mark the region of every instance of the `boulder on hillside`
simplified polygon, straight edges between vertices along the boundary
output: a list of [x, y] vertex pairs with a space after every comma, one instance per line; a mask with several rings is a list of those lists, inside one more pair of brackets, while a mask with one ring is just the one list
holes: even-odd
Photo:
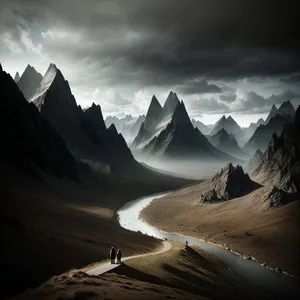
[[275, 208], [288, 203], [292, 201], [292, 199], [291, 195], [280, 189], [278, 187], [274, 185], [273, 185], [264, 193], [263, 198], [263, 203], [267, 203], [268, 208]]

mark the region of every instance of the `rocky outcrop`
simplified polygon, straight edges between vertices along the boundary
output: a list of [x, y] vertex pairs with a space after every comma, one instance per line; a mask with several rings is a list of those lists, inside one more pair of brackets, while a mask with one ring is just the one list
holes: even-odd
[[291, 196], [289, 194], [282, 190], [278, 188], [274, 185], [271, 185], [264, 193], [262, 197], [262, 203], [266, 205], [268, 209], [269, 208], [276, 208], [282, 205], [284, 205], [290, 203], [292, 200]]
[[14, 80], [5, 72], [0, 70], [0, 89], [1, 99], [0, 122], [1, 126], [0, 136], [1, 140], [0, 155], [5, 162], [15, 166], [23, 170], [36, 178], [43, 179], [43, 172], [52, 174], [56, 176], [66, 176], [74, 180], [78, 180], [78, 175], [77, 166], [75, 160], [67, 148], [63, 140], [47, 121], [43, 119], [34, 105], [27, 102]]
[[249, 174], [253, 172], [261, 163], [263, 158], [263, 152], [258, 149], [257, 150], [254, 155], [250, 158], [247, 164], [247, 170]]
[[203, 193], [201, 195], [199, 199], [199, 204], [207, 202], [220, 201], [224, 201], [243, 196], [256, 189], [258, 186], [255, 182], [251, 180], [248, 174], [244, 172], [242, 167], [238, 165], [235, 167], [231, 164], [226, 165], [223, 169], [212, 178], [209, 188]]
[[252, 175], [265, 184], [274, 184], [279, 188], [289, 193], [296, 193], [300, 191], [300, 109], [299, 106], [292, 122], [285, 125], [283, 130], [280, 136], [274, 133], [266, 151], [265, 151], [262, 162]]
[[39, 86], [43, 78], [43, 76], [38, 72], [30, 65], [27, 65], [26, 69], [25, 70], [18, 81], [17, 80], [17, 84], [24, 96], [29, 102], [31, 98], [32, 98]]

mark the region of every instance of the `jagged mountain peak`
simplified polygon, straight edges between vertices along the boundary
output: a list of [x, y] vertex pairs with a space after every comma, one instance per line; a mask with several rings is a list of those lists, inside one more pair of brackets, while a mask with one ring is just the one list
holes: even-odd
[[156, 105], [161, 107], [161, 106], [158, 100], [154, 94], [151, 99], [150, 106], [152, 105]]
[[242, 132], [242, 130], [238, 124], [236, 122], [231, 116], [226, 117], [224, 114], [216, 123], [213, 127], [210, 132], [210, 135], [213, 135], [223, 128], [227, 131], [228, 134], [232, 134], [240, 136]]
[[162, 107], [157, 99], [155, 95], [153, 95], [147, 112], [146, 117], [146, 119], [148, 115], [155, 111], [155, 112], [160, 111], [161, 111]]
[[176, 108], [172, 117], [171, 123], [174, 125], [189, 126], [192, 128], [190, 129], [194, 129], [194, 128], [189, 117], [184, 104], [182, 100], [181, 103], [180, 101], [176, 107]]
[[39, 73], [34, 67], [29, 64], [28, 64], [25, 69], [21, 77], [28, 75], [26, 76], [32, 76], [32, 74], [37, 75], [41, 78], [43, 77], [42, 74]]
[[97, 105], [93, 102], [91, 106], [90, 108], [89, 106], [89, 108], [85, 110], [85, 114], [88, 116], [92, 116], [97, 118], [101, 118], [103, 120], [102, 110], [101, 109], [100, 105]]
[[153, 95], [145, 118], [144, 126], [146, 129], [150, 129], [155, 127], [159, 117], [161, 115], [162, 111], [162, 107], [155, 96], [156, 95]]
[[113, 124], [111, 124], [108, 129], [109, 132], [114, 134], [118, 135], [118, 132], [115, 125]]
[[[65, 79], [62, 73], [57, 67], [55, 64], [51, 63], [48, 68], [36, 92], [30, 100], [30, 102], [35, 102], [35, 103], [39, 109], [42, 104], [43, 106], [44, 99], [39, 99], [40, 98], [49, 90], [51, 86], [60, 86], [61, 88], [62, 89], [71, 93], [70, 88], [68, 83]], [[38, 99], [40, 100], [38, 102], [37, 99]]]
[[239, 126], [235, 120], [230, 114], [226, 119], [226, 122], [230, 124], [232, 124], [236, 126]]
[[175, 110], [180, 101], [179, 100], [177, 94], [171, 91], [168, 96], [162, 110], [162, 114], [161, 118], [163, 118], [174, 113]]
[[282, 115], [286, 115], [290, 114], [290, 115], [294, 116], [295, 112], [295, 111], [294, 107], [290, 101], [286, 101], [282, 103], [278, 110], [278, 113]]
[[16, 81], [19, 88], [23, 93], [23, 94], [28, 101], [30, 100], [35, 93], [41, 82], [43, 78], [43, 76], [38, 72], [32, 66], [28, 64], [18, 81]]
[[19, 72], [16, 72], [14, 79], [15, 82], [18, 82], [20, 78]]
[[235, 167], [230, 163], [223, 168], [212, 178], [210, 187], [203, 193], [202, 193], [200, 198], [199, 203], [227, 200], [242, 196], [254, 190], [257, 186], [250, 178], [248, 174], [244, 172], [243, 168], [239, 164]]
[[275, 104], [273, 104], [271, 109], [271, 113], [273, 111], [277, 112], [277, 108], [276, 108]]

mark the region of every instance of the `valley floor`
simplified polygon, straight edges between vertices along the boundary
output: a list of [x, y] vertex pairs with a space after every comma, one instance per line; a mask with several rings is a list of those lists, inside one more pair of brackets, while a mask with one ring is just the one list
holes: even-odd
[[206, 240], [217, 244], [224, 245], [246, 256], [250, 255], [262, 263], [266, 263], [273, 268], [280, 268], [292, 274], [300, 276], [299, 265], [299, 222], [300, 202], [296, 201], [284, 206], [273, 209], [269, 209], [264, 198], [266, 188], [262, 187], [243, 197], [220, 203], [214, 204], [202, 204], [198, 205], [197, 202], [202, 192], [206, 190], [208, 183], [204, 182], [199, 184], [176, 191], [163, 198], [154, 201], [142, 211], [141, 215], [142, 219], [164, 231], [174, 232], [189, 236]]
[[1, 297], [17, 294], [28, 288], [34, 288], [54, 275], [63, 273], [73, 268], [79, 268], [100, 261], [109, 257], [109, 251], [111, 246], [121, 249], [124, 256], [147, 252], [157, 248], [161, 244], [153, 238], [134, 232], [127, 231], [119, 226], [115, 212], [120, 206], [129, 201], [145, 195], [177, 188], [187, 183], [186, 181], [177, 180], [163, 180], [159, 183], [151, 182], [137, 182], [106, 176], [94, 175], [83, 182], [78, 183], [65, 179], [56, 179], [45, 176], [47, 183], [36, 181], [24, 174], [2, 164], [0, 185], [1, 205], [0, 215], [1, 227], [0, 235], [1, 241], [0, 262], [2, 277], [1, 288]]
[[264, 299], [261, 294], [254, 291], [230, 272], [226, 266], [215, 257], [196, 247], [184, 249], [183, 245], [176, 243], [172, 243], [172, 249], [163, 253], [130, 260], [125, 262], [125, 264], [109, 272], [98, 276], [90, 276], [80, 270], [77, 270], [54, 277], [36, 289], [25, 293], [14, 298], [15, 300], [40, 299], [112, 299], [204, 299]]

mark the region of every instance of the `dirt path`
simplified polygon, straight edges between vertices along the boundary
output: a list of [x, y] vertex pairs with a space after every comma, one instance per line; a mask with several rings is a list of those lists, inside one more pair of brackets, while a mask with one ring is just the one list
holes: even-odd
[[[112, 264], [109, 262], [107, 263], [106, 263], [91, 269], [86, 272], [88, 275], [92, 275], [96, 276], [107, 272], [111, 270], [120, 266], [120, 264]], [[166, 241], [163, 242], [163, 247], [160, 251], [147, 253], [145, 254], [136, 255], [125, 257], [121, 260], [125, 261], [130, 259], [148, 256], [153, 255], [160, 254], [164, 252], [169, 251], [172, 247], [170, 243]]]

